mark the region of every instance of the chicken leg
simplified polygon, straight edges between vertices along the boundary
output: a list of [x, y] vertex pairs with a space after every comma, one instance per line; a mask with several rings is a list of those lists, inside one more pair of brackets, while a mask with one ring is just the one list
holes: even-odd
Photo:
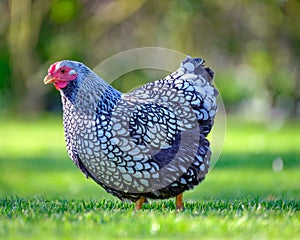
[[136, 201], [135, 206], [135, 210], [141, 210], [142, 208], [142, 206], [146, 199], [145, 197], [142, 197]]
[[184, 210], [183, 197], [183, 193], [181, 193], [177, 195], [176, 198], [176, 209], [177, 211], [181, 211]]

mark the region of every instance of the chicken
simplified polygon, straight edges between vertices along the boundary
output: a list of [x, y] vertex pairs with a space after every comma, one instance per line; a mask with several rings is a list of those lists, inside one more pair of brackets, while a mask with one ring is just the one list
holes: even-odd
[[187, 57], [182, 62], [178, 70], [162, 79], [147, 84], [129, 93], [122, 93], [112, 87], [81, 62], [66, 60], [60, 61], [51, 65], [44, 80], [45, 84], [53, 83], [56, 89], [60, 91], [63, 110], [64, 133], [68, 154], [75, 164], [86, 176], [91, 178], [100, 185], [108, 192], [122, 200], [128, 199], [136, 202], [135, 209], [140, 209], [147, 198], [154, 199], [164, 199], [176, 196], [176, 209], [183, 209], [183, 192], [192, 188], [200, 183], [205, 177], [208, 172], [211, 154], [209, 141], [207, 137], [213, 125], [217, 109], [216, 97], [218, 93], [212, 83], [213, 71], [204, 67], [204, 59]]

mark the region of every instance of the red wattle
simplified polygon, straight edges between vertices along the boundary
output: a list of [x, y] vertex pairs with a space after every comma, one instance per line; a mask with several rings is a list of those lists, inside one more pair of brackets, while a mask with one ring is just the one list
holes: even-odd
[[54, 83], [55, 88], [58, 90], [59, 90], [66, 87], [68, 84], [68, 82], [66, 81], [58, 81]]

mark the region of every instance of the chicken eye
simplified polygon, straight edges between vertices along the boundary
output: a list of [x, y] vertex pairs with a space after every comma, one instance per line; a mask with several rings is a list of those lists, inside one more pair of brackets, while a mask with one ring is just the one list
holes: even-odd
[[66, 70], [62, 69], [59, 71], [63, 74], [66, 72], [64, 71]]

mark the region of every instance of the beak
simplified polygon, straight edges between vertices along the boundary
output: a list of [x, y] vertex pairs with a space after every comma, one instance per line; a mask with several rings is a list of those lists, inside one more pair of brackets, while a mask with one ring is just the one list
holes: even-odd
[[48, 74], [44, 79], [43, 81], [45, 85], [46, 84], [52, 83], [56, 81], [55, 77], [52, 75]]

